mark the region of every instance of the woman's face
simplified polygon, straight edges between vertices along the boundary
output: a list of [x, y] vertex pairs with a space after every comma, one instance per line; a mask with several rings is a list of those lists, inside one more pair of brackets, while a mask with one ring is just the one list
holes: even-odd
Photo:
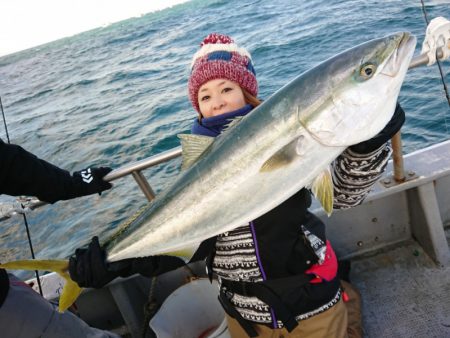
[[198, 95], [199, 106], [202, 116], [206, 118], [216, 116], [242, 108], [246, 105], [243, 92], [239, 85], [237, 83], [224, 79], [215, 79], [207, 82], [200, 87]]

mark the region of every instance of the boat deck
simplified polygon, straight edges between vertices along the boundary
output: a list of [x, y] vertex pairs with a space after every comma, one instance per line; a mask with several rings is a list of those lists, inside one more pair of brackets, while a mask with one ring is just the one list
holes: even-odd
[[[417, 242], [410, 240], [397, 247], [382, 251], [374, 255], [353, 259], [350, 276], [352, 282], [360, 291], [362, 295], [362, 305], [364, 336], [368, 338], [379, 338], [418, 337], [437, 338], [450, 337], [450, 274], [450, 267], [439, 267], [428, 256]], [[450, 243], [450, 229], [448, 226], [445, 231], [448, 243]]]

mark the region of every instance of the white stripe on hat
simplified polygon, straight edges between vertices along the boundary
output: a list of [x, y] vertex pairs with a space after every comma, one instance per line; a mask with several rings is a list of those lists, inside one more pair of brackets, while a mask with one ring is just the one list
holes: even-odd
[[235, 52], [240, 53], [238, 54], [248, 57], [251, 61], [251, 56], [249, 52], [244, 48], [242, 47], [238, 47], [236, 43], [233, 43], [229, 44], [205, 44], [194, 54], [193, 59], [191, 63], [191, 69], [197, 59], [202, 57], [210, 53], [217, 51], [222, 51]]

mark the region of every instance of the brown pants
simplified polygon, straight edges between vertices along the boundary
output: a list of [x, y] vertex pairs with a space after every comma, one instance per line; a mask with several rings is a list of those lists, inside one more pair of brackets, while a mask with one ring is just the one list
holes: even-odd
[[[253, 325], [260, 338], [283, 338], [287, 337], [292, 338], [348, 338], [347, 333], [347, 310], [342, 298], [336, 305], [322, 313], [305, 320], [302, 320], [296, 328], [290, 333], [284, 328], [280, 329], [273, 329], [264, 325]], [[228, 316], [227, 315], [228, 329], [232, 338], [244, 338], [248, 336], [236, 320]]]
[[347, 294], [349, 299], [345, 304], [347, 309], [348, 317], [348, 326], [347, 328], [348, 338], [362, 338], [363, 336], [362, 322], [361, 305], [361, 295], [357, 289], [347, 282], [341, 280], [342, 287]]

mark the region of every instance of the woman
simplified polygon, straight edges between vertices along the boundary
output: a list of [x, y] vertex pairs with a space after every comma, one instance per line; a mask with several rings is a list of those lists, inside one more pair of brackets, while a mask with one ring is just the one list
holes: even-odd
[[[265, 337], [347, 337], [347, 311], [343, 303], [336, 256], [330, 243], [326, 238], [324, 224], [308, 210], [311, 204], [310, 191], [302, 189], [277, 207], [249, 223], [231, 231], [204, 241], [191, 260], [206, 259], [208, 267], [218, 278], [220, 286], [220, 301], [228, 315], [228, 327], [232, 337], [254, 336]], [[192, 128], [192, 133], [214, 137], [220, 135], [233, 119], [247, 114], [261, 102], [257, 98], [258, 86], [250, 54], [226, 35], [210, 34], [203, 40], [200, 50], [194, 55], [188, 86], [190, 100], [198, 115]], [[391, 152], [386, 142], [399, 130], [404, 121], [404, 112], [398, 105], [394, 116], [382, 132], [370, 140], [351, 147], [338, 157], [333, 165], [335, 196], [334, 207], [346, 208], [360, 204], [384, 170]], [[95, 258], [96, 264], [105, 265], [98, 242], [92, 243], [89, 250], [79, 250], [76, 257], [71, 260], [71, 276], [82, 286], [93, 286], [86, 282], [98, 278], [100, 286], [118, 275], [125, 276], [132, 272], [139, 272], [149, 276], [157, 273], [152, 269], [158, 267], [159, 272], [169, 270], [164, 268], [163, 258], [152, 257], [144, 270], [136, 269], [137, 263], [147, 259], [129, 260], [130, 267], [124, 268], [123, 262], [106, 265], [101, 271], [107, 271], [108, 277], [90, 275], [84, 272], [88, 270], [95, 274], [96, 269], [85, 269], [89, 264], [90, 251], [96, 251], [101, 258]]]

